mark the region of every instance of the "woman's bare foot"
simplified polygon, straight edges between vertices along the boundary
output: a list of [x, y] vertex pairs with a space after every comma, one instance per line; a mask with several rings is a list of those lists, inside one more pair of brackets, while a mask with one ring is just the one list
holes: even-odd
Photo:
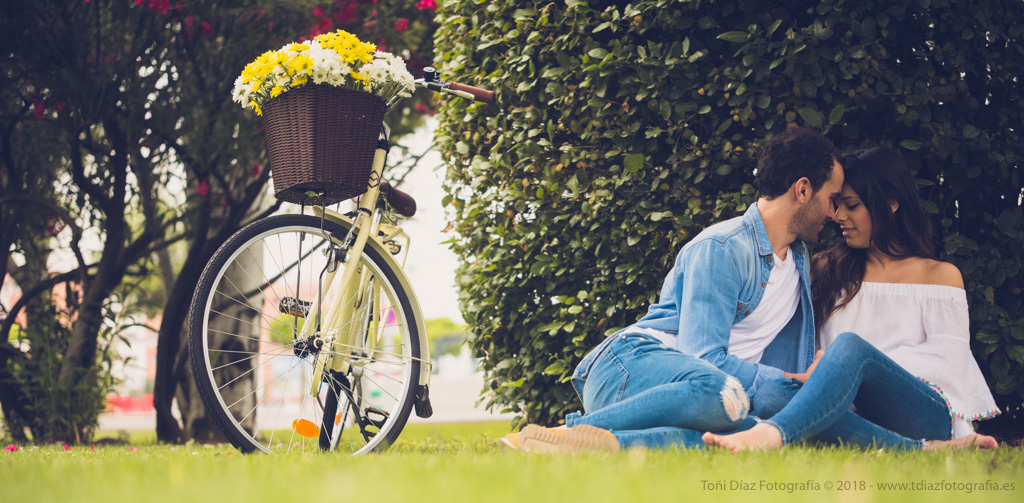
[[967, 436], [952, 440], [944, 441], [927, 441], [923, 447], [923, 450], [954, 449], [966, 449], [970, 448], [983, 449], [990, 449], [998, 447], [998, 443], [993, 437], [974, 433]]
[[761, 422], [748, 430], [727, 435], [719, 435], [708, 432], [703, 435], [702, 440], [708, 445], [724, 447], [735, 453], [745, 450], [772, 450], [781, 448], [783, 444], [782, 436], [778, 429], [767, 423]]

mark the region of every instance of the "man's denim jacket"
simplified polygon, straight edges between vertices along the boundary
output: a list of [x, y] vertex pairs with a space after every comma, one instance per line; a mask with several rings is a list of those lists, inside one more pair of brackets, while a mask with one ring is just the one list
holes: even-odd
[[813, 360], [814, 348], [814, 325], [810, 289], [808, 252], [803, 242], [797, 241], [791, 245], [789, 255], [795, 257], [801, 280], [799, 307], [791, 320], [765, 350], [759, 364], [754, 364], [728, 354], [731, 327], [756, 309], [762, 298], [772, 268], [773, 250], [761, 217], [755, 203], [740, 217], [716, 224], [706, 229], [683, 247], [665, 281], [658, 302], [650, 307], [647, 315], [630, 328], [649, 328], [676, 335], [676, 348], [683, 352], [699, 357], [740, 380], [749, 395], [753, 398], [759, 386], [769, 380], [783, 377], [783, 372], [804, 372]]

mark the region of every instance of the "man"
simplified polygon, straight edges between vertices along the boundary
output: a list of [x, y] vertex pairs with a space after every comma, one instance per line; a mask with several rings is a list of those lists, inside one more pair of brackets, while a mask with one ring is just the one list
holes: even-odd
[[760, 197], [742, 216], [708, 227], [683, 247], [663, 284], [660, 298], [640, 321], [610, 337], [588, 354], [575, 370], [572, 381], [587, 413], [567, 415], [565, 428], [550, 429], [529, 424], [522, 432], [502, 439], [503, 445], [538, 451], [614, 450], [632, 446], [660, 447], [676, 445], [700, 446], [702, 432], [747, 429], [755, 423], [748, 415], [771, 417], [796, 393], [791, 380], [805, 381], [815, 367], [813, 310], [810, 297], [809, 256], [804, 242], [816, 243], [825, 223], [834, 216], [834, 200], [842, 190], [844, 176], [835, 147], [816, 130], [794, 127], [776, 135], [763, 146], [759, 156], [755, 181]]

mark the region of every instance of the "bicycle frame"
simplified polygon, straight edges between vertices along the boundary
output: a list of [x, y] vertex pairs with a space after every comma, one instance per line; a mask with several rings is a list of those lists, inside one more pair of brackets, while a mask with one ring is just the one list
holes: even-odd
[[[384, 241], [392, 239], [403, 233], [398, 227], [381, 224], [381, 212], [377, 207], [380, 196], [380, 185], [371, 183], [362, 197], [354, 219], [319, 206], [314, 206], [313, 211], [317, 215], [345, 226], [351, 229], [343, 242], [352, 244], [345, 250], [347, 258], [359, 257], [367, 245], [373, 248], [387, 263], [408, 295], [416, 324], [422, 361], [418, 378], [418, 386], [428, 386], [431, 373], [428, 338], [420, 306], [411, 283], [398, 262], [384, 246]], [[325, 347], [332, 347], [336, 350], [322, 352], [327, 358], [317, 358], [312, 376], [310, 393], [316, 397], [326, 368], [344, 372], [352, 363], [351, 359], [343, 356], [353, 345], [354, 331], [344, 331], [340, 329], [354, 323], [364, 302], [378, 300], [375, 292], [366, 290], [373, 287], [369, 282], [368, 272], [360, 270], [360, 260], [349, 260], [345, 262], [340, 279], [335, 278], [339, 269], [328, 272], [318, 295], [335, 288], [342, 288], [343, 295], [337, 295], [322, 318], [319, 338]], [[369, 180], [381, 180], [387, 152], [386, 148], [377, 148]], [[320, 298], [315, 298], [306, 319], [317, 319], [321, 311]], [[300, 333], [300, 338], [308, 338], [316, 323], [305, 323]], [[379, 338], [386, 324], [386, 319], [376, 327], [371, 326], [369, 330], [376, 330]], [[377, 238], [382, 228], [389, 231], [384, 240]], [[377, 306], [371, 306], [366, 312], [374, 314]], [[410, 320], [398, 320], [404, 324]]]

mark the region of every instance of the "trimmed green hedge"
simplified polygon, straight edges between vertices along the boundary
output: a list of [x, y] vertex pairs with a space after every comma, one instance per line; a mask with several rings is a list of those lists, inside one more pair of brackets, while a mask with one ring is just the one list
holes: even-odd
[[975, 354], [1002, 402], [1019, 404], [1024, 393], [1024, 308], [1020, 300], [1024, 218], [1021, 209], [1024, 108], [1019, 77], [1024, 74], [1020, 27], [1024, 24], [1024, 3], [1013, 0], [822, 1], [798, 9], [762, 0], [710, 1], [559, 2], [451, 0], [439, 11], [436, 50], [444, 77], [497, 90], [495, 106], [455, 101], [440, 106], [439, 144], [448, 167], [446, 203], [456, 222], [453, 248], [464, 261], [458, 272], [463, 312], [473, 334], [471, 345], [487, 372], [491, 404], [520, 413], [520, 420], [553, 424], [580, 405], [567, 381], [576, 362], [605, 336], [635, 321], [653, 301], [679, 247], [707, 225], [742, 212], [757, 196], [750, 184], [757, 145], [791, 123], [819, 127], [843, 150], [881, 143], [897, 145], [918, 177], [947, 258], [963, 270], [971, 306]]

